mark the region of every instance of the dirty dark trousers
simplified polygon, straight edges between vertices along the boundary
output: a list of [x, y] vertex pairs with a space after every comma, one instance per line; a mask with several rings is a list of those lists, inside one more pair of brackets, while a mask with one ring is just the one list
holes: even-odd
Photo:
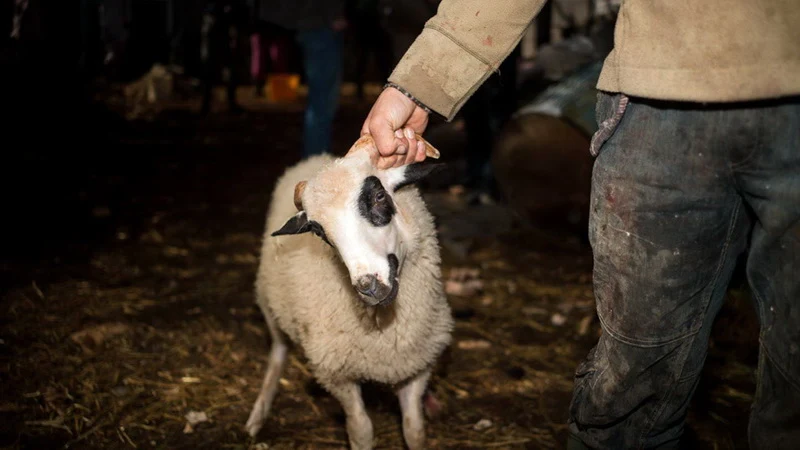
[[593, 170], [589, 235], [594, 254], [593, 282], [602, 336], [576, 371], [574, 392], [568, 422], [571, 448], [639, 449], [644, 448], [679, 448], [688, 406], [705, 361], [712, 324], [720, 309], [738, 256], [746, 252], [746, 272], [760, 323], [758, 385], [750, 414], [749, 441], [751, 449], [796, 449], [800, 439], [800, 97], [719, 106], [644, 100], [600, 93], [597, 106], [598, 131], [591, 145], [597, 156]]

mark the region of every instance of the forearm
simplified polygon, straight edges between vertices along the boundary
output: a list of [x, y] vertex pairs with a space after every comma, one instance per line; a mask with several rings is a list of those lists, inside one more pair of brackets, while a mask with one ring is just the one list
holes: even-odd
[[398, 85], [434, 111], [451, 120], [476, 89], [495, 71], [518, 43], [528, 26], [547, 0], [442, 0], [436, 15], [430, 19], [390, 76], [389, 81]]

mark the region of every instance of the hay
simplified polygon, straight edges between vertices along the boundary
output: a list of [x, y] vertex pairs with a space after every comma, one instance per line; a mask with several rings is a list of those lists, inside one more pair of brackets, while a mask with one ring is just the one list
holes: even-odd
[[[249, 438], [243, 428], [266, 366], [269, 344], [262, 315], [253, 301], [252, 288], [268, 186], [258, 170], [241, 174], [243, 188], [234, 195], [220, 195], [217, 205], [177, 204], [171, 212], [155, 211], [139, 233], [95, 249], [88, 264], [64, 265], [59, 269], [65, 276], [25, 281], [4, 294], [0, 316], [6, 319], [0, 335], [0, 444], [12, 448], [159, 448], [306, 449], [347, 447], [347, 440], [340, 406], [312, 378], [301, 356], [292, 352], [270, 417], [257, 441]], [[456, 281], [479, 277], [480, 289], [463, 289], [449, 298], [457, 319], [453, 344], [438, 366], [429, 386], [441, 411], [426, 424], [430, 448], [461, 449], [563, 448], [566, 437], [565, 425], [575, 367], [595, 342], [600, 327], [593, 315], [590, 253], [573, 239], [535, 230], [508, 229], [508, 218], [499, 218], [501, 233], [491, 234], [493, 218], [483, 218], [467, 229], [455, 229], [463, 211], [476, 212], [460, 205], [440, 209], [439, 221], [462, 246], [456, 254], [444, 249], [444, 274]], [[748, 409], [753, 390], [753, 361], [741, 361], [733, 344], [745, 336], [727, 335], [712, 352], [690, 423], [705, 447], [733, 448], [726, 443], [743, 442], [745, 430], [739, 413]], [[366, 404], [372, 415], [378, 448], [402, 448], [403, 440], [396, 398], [384, 389], [365, 387]], [[725, 320], [740, 325], [750, 311], [729, 310]], [[191, 433], [185, 433], [190, 412], [206, 419], [191, 424]], [[560, 327], [551, 322], [556, 313], [564, 320]], [[214, 138], [234, 136], [216, 129]], [[482, 421], [490, 427], [473, 427]]]

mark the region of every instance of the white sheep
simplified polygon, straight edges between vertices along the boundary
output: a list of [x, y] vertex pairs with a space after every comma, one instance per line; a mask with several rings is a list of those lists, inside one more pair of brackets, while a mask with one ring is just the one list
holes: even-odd
[[[402, 409], [404, 438], [410, 450], [424, 448], [425, 437], [422, 398], [433, 366], [450, 341], [454, 321], [441, 282], [439, 246], [433, 218], [413, 183], [427, 175], [435, 164], [420, 163], [379, 171], [373, 163], [377, 151], [370, 136], [359, 138], [345, 158], [335, 159], [327, 155], [312, 157], [287, 170], [275, 186], [267, 219], [265, 235], [256, 282], [256, 295], [271, 334], [271, 350], [264, 383], [245, 427], [253, 437], [259, 432], [270, 410], [287, 354], [286, 335], [303, 350], [316, 380], [341, 403], [346, 415], [346, 426], [351, 448], [368, 449], [373, 447], [373, 428], [361, 396], [360, 381], [387, 383], [395, 388]], [[437, 157], [439, 153], [426, 143], [430, 156]]]

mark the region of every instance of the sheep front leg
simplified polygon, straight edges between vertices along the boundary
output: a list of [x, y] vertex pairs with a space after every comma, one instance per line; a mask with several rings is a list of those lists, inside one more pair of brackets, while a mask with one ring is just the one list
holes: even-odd
[[403, 432], [406, 443], [410, 450], [419, 450], [424, 448], [425, 444], [425, 438], [424, 417], [422, 399], [424, 393], [430, 376], [430, 371], [425, 371], [412, 379], [397, 390], [397, 395], [400, 403], [403, 419]]
[[254, 405], [245, 427], [249, 434], [254, 438], [261, 429], [269, 413], [274, 398], [277, 392], [279, 382], [286, 360], [287, 346], [282, 335], [270, 313], [263, 307], [264, 313], [271, 337], [271, 348], [268, 365], [259, 395]]
[[342, 406], [346, 416], [346, 426], [351, 449], [356, 450], [370, 450], [374, 447], [373, 436], [373, 427], [363, 402], [360, 385], [353, 382], [343, 382], [339, 383], [323, 383], [327, 390], [339, 401]]

